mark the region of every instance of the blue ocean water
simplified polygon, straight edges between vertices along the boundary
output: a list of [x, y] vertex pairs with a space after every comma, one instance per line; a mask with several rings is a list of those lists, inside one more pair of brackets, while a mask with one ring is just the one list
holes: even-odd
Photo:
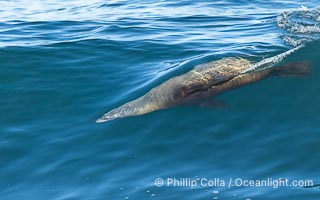
[[[0, 2], [0, 82], [0, 131], [0, 198], [5, 200], [32, 199], [36, 200], [51, 199], [57, 200], [186, 199], [283, 200], [320, 199], [320, 187], [266, 187], [235, 185], [228, 187], [230, 182], [237, 180], [312, 180], [315, 185], [320, 183], [319, 172], [320, 128], [318, 115], [320, 98], [319, 69], [320, 44], [318, 39], [320, 15], [308, 12], [318, 5], [318, 0], [302, 1], [221, 0], [217, 1], [188, 0], [134, 1], [119, 0], [69, 1], [54, 0], [49, 2], [43, 1], [12, 0]], [[254, 62], [279, 54], [308, 40], [303, 48], [286, 58], [283, 62], [307, 61], [313, 64], [313, 73], [305, 78], [271, 77], [258, 83], [224, 93], [218, 98], [227, 104], [227, 108], [182, 107], [159, 111], [136, 117], [115, 120], [104, 124], [96, 124], [95, 120], [108, 111], [140, 96], [167, 79], [190, 70], [197, 64], [232, 56], [246, 58]], [[219, 180], [219, 185], [205, 185], [205, 180]], [[158, 187], [154, 182], [162, 179], [164, 186]], [[196, 181], [197, 185], [192, 188], [188, 181]], [[279, 20], [279, 15], [286, 13], [282, 17], [289, 20]], [[175, 186], [168, 183], [176, 178]], [[302, 15], [308, 20], [299, 20]], [[297, 17], [293, 21], [289, 16]]]

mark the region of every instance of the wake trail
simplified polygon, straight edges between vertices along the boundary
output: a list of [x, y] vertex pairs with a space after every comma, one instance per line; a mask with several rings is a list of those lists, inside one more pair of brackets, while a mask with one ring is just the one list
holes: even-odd
[[285, 58], [291, 54], [295, 52], [303, 47], [304, 47], [304, 45], [300, 45], [296, 47], [287, 51], [272, 57], [264, 59], [261, 61], [255, 64], [254, 64], [250, 67], [242, 72], [241, 74], [244, 74], [252, 72], [266, 69], [274, 67], [274, 65], [280, 62]]

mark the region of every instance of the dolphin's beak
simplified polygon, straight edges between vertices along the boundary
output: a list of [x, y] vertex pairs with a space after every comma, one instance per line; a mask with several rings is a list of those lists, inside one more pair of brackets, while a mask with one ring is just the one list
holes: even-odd
[[135, 116], [144, 114], [152, 112], [156, 110], [159, 110], [160, 108], [157, 104], [157, 98], [156, 100], [151, 98], [147, 95], [139, 98], [133, 101], [127, 103], [123, 105], [108, 112], [98, 119], [97, 118], [96, 123], [100, 123], [110, 121], [115, 119], [120, 118]]
[[126, 104], [110, 111], [103, 115], [103, 116], [96, 120], [96, 123], [101, 123], [113, 120], [117, 118], [121, 118], [134, 115], [134, 108], [133, 110], [130, 102]]
[[96, 120], [96, 123], [100, 123], [110, 121], [115, 119], [140, 115], [148, 113], [168, 107], [167, 104], [168, 101], [172, 101], [171, 98], [171, 94], [173, 90], [177, 87], [173, 81], [169, 81], [164, 83], [157, 87], [151, 90], [144, 95], [138, 98], [112, 110], [105, 114], [103, 116]]
[[113, 120], [114, 119], [116, 118], [114, 117], [112, 117], [107, 114], [109, 113], [103, 115], [103, 116], [96, 120], [96, 123], [101, 123]]
[[105, 121], [101, 118], [100, 118], [96, 120], [96, 123], [101, 123]]

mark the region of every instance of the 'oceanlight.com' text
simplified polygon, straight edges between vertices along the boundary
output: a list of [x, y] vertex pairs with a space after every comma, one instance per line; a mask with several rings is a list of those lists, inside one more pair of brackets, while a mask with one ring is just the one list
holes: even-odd
[[188, 187], [192, 188], [203, 187], [225, 187], [229, 188], [236, 187], [270, 187], [276, 189], [280, 187], [313, 187], [313, 180], [290, 180], [286, 178], [279, 178], [275, 179], [271, 178], [264, 179], [258, 180], [260, 179], [255, 179], [233, 178], [229, 178], [228, 180], [219, 178], [163, 178], [158, 178], [154, 180], [154, 185], [158, 187]]

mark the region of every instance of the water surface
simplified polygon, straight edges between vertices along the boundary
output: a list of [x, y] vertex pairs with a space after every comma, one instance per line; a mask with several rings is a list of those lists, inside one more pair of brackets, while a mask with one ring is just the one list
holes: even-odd
[[[243, 199], [261, 200], [270, 199], [311, 200], [319, 198], [319, 188], [285, 187], [194, 187], [156, 187], [154, 181], [158, 178], [205, 178], [209, 179], [218, 178], [227, 181], [231, 178], [254, 179], [280, 178], [310, 180], [319, 183], [319, 130], [318, 104], [320, 100], [319, 57], [318, 19], [316, 15], [308, 22], [314, 26], [314, 32], [292, 29], [293, 25], [281, 26], [282, 22], [289, 22], [277, 16], [286, 11], [293, 14], [286, 15], [297, 21], [309, 15], [308, 10], [318, 5], [318, 1], [244, 1], [227, 0], [210, 2], [198, 0], [175, 1], [171, 0], [153, 1], [71, 1], [35, 1], [18, 0], [1, 2], [0, 41], [1, 82], [0, 87], [0, 131], [0, 193], [1, 199], [12, 200], [24, 199], [87, 200], [114, 199]], [[165, 80], [190, 70], [197, 64], [232, 56], [243, 57], [255, 62], [276, 55], [307, 41], [305, 47], [286, 58], [283, 62], [307, 61], [313, 64], [313, 73], [307, 78], [271, 77], [258, 83], [222, 94], [219, 99], [227, 104], [227, 108], [184, 107], [160, 111], [137, 117], [116, 120], [103, 124], [96, 124], [95, 120], [105, 112], [138, 97]]]

